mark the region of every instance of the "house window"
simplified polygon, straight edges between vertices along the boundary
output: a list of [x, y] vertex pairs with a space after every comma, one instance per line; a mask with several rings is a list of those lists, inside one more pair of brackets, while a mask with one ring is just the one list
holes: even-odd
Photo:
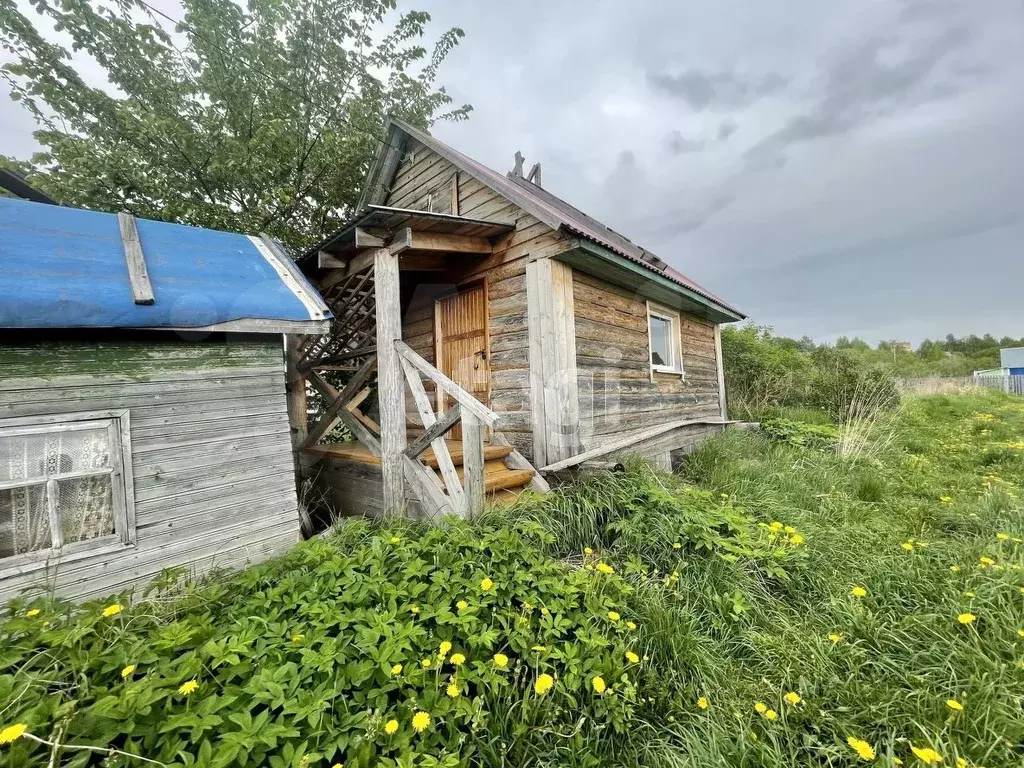
[[45, 561], [56, 555], [63, 557], [93, 550], [98, 547], [134, 543], [133, 493], [126, 486], [125, 457], [128, 447], [128, 413], [66, 414], [60, 416], [0, 421], [0, 569]]
[[664, 372], [681, 374], [683, 371], [682, 362], [679, 314], [652, 304], [648, 304], [650, 363], [652, 372]]

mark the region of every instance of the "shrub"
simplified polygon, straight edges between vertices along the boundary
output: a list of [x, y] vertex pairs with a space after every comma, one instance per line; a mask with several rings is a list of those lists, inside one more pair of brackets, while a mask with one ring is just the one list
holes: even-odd
[[771, 418], [761, 423], [761, 430], [768, 437], [773, 440], [814, 447], [831, 448], [835, 445], [839, 435], [837, 428], [830, 425], [814, 424], [782, 418]]

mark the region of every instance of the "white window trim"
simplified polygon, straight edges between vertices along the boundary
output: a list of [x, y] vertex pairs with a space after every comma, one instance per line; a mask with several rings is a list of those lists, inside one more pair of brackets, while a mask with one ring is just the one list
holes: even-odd
[[[681, 336], [681, 318], [679, 313], [666, 307], [647, 301], [648, 349], [652, 382], [656, 373], [663, 374], [678, 375], [685, 380], [685, 374], [683, 363]], [[653, 363], [651, 324], [651, 317], [655, 317], [668, 321], [671, 327], [671, 338], [674, 342], [672, 351], [673, 359], [670, 365], [657, 365]]]
[[[116, 552], [136, 545], [136, 527], [129, 410], [108, 410], [44, 415], [6, 419], [0, 419], [0, 436], [88, 429], [96, 427], [85, 422], [107, 421], [112, 447], [119, 448], [111, 457], [112, 493], [115, 529], [114, 534], [62, 545], [57, 549], [51, 548], [0, 559], [0, 579], [6, 578], [45, 568], [57, 561], [64, 563], [94, 556]], [[68, 479], [75, 477], [101, 475], [105, 472], [84, 470], [47, 476], [49, 480]], [[19, 487], [29, 484], [24, 479], [16, 482], [0, 482], [0, 487]]]

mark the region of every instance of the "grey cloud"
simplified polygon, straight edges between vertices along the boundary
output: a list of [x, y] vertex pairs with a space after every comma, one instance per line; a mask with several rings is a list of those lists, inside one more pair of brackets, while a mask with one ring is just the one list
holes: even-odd
[[717, 139], [720, 141], [726, 141], [735, 133], [738, 128], [737, 124], [732, 119], [725, 119], [718, 128]]
[[760, 77], [745, 77], [729, 71], [714, 72], [697, 69], [691, 69], [679, 74], [647, 72], [647, 81], [656, 90], [683, 101], [695, 111], [700, 112], [710, 107], [732, 109], [748, 106], [765, 96], [778, 92], [788, 84], [789, 80], [777, 73], [772, 72]]
[[674, 155], [700, 151], [705, 147], [706, 141], [699, 139], [691, 139], [684, 137], [679, 130], [672, 130], [666, 138], [666, 146], [669, 152]]

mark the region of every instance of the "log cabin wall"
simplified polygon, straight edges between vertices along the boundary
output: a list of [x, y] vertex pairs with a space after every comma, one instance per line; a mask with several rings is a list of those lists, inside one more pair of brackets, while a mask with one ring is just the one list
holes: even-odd
[[574, 289], [577, 371], [580, 392], [581, 434], [584, 451], [597, 447], [600, 441], [664, 423], [687, 419], [721, 419], [714, 325], [694, 316], [680, 313], [681, 341], [684, 375], [651, 372], [646, 301], [632, 292], [576, 270], [574, 274]]

